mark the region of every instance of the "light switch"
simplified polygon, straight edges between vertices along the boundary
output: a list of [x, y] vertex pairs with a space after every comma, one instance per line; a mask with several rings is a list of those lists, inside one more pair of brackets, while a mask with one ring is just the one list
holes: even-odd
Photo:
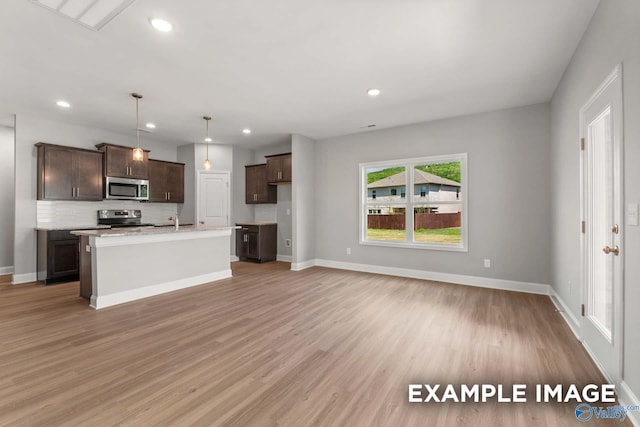
[[627, 209], [627, 222], [629, 226], [638, 226], [639, 224], [639, 207], [637, 203], [629, 203]]

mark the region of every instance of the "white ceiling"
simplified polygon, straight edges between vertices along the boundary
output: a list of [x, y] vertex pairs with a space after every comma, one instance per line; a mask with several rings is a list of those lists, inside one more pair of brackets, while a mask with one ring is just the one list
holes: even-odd
[[[140, 106], [142, 120], [157, 123], [155, 134], [144, 138], [177, 145], [204, 140], [204, 114], [213, 116], [210, 129], [215, 142], [257, 146], [281, 141], [292, 132], [318, 139], [364, 131], [361, 127], [375, 123], [380, 128], [549, 101], [597, 5], [599, 0], [219, 0], [137, 0], [100, 31], [93, 31], [27, 0], [3, 0], [0, 26], [0, 110], [35, 115], [132, 134], [135, 123], [135, 104], [129, 93], [135, 91], [145, 95]], [[160, 33], [149, 25], [149, 17], [165, 17], [174, 25], [172, 33]], [[366, 90], [375, 86], [383, 91], [377, 99], [368, 98]], [[54, 103], [61, 98], [70, 102], [73, 108], [63, 111]], [[240, 131], [249, 126], [254, 134], [247, 136]]]

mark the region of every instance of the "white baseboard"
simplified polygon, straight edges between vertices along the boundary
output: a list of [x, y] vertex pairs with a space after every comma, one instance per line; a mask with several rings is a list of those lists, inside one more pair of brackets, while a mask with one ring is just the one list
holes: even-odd
[[404, 277], [466, 285], [472, 286], [537, 294], [549, 295], [550, 289], [550, 285], [546, 284], [533, 283], [483, 277], [462, 275], [411, 269], [364, 264], [350, 263], [329, 260], [317, 259], [315, 265], [332, 268], [349, 270]]
[[291, 266], [291, 270], [294, 271], [299, 271], [318, 265], [318, 260], [312, 259], [313, 260], [303, 261], [305, 262], [296, 263], [292, 262]]
[[552, 286], [550, 289], [550, 294], [551, 300], [571, 330], [578, 340], [581, 340], [580, 331], [580, 323], [571, 310], [557, 293]]
[[31, 283], [37, 281], [37, 273], [27, 273], [23, 274], [13, 274], [12, 280], [12, 284], [16, 284]]
[[13, 266], [7, 266], [5, 267], [0, 267], [0, 275], [5, 275], [14, 273], [13, 272]]
[[278, 254], [276, 259], [277, 261], [288, 262], [292, 262], [293, 259], [292, 256], [288, 255], [282, 255]]
[[203, 284], [210, 282], [232, 277], [231, 269], [218, 272], [158, 284], [102, 296], [96, 296], [92, 295], [90, 306], [95, 309], [100, 309], [115, 305], [140, 299]]
[[[617, 392], [619, 403], [624, 406], [640, 406], [640, 400], [633, 392], [625, 381], [622, 381], [617, 389]], [[640, 427], [640, 412], [636, 411], [629, 411], [627, 416], [635, 427]]]
[[230, 262], [235, 262], [239, 261], [239, 257], [235, 256], [236, 255], [231, 255], [230, 258]]

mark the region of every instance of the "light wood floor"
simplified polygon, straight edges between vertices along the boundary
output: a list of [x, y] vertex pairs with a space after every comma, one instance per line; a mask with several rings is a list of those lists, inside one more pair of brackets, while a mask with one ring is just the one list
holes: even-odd
[[[547, 297], [314, 267], [301, 272], [288, 272], [289, 264], [273, 263], [262, 265], [235, 262], [233, 278], [94, 312], [78, 295], [78, 282], [53, 286], [0, 284], [0, 425], [32, 426], [53, 425], [86, 426], [118, 425], [343, 426], [533, 426], [582, 425], [574, 417], [575, 404], [408, 404], [408, 384], [413, 383], [578, 383], [600, 383], [604, 381]], [[613, 421], [607, 424], [594, 419], [585, 425], [631, 425]]]

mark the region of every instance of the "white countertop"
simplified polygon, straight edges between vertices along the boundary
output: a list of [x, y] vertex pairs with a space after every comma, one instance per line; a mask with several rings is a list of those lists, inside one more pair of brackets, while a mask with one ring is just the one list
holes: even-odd
[[180, 226], [177, 230], [173, 227], [159, 227], [155, 228], [149, 227], [137, 227], [114, 229], [80, 230], [76, 229], [70, 233], [72, 234], [82, 236], [109, 237], [137, 236], [146, 235], [157, 235], [166, 234], [185, 233], [209, 231], [237, 229], [241, 227], [235, 226], [228, 227], [224, 226], [197, 226], [191, 225], [189, 226]]
[[277, 223], [278, 222], [268, 221], [255, 221], [253, 222], [241, 222], [237, 223], [238, 226], [247, 225], [252, 226], [252, 225], [256, 226], [263, 225], [276, 225]]
[[39, 226], [34, 229], [40, 231], [64, 231], [81, 230], [104, 229], [109, 229], [112, 227], [108, 225], [102, 225], [68, 226], [57, 226], [54, 225], [50, 226]]

